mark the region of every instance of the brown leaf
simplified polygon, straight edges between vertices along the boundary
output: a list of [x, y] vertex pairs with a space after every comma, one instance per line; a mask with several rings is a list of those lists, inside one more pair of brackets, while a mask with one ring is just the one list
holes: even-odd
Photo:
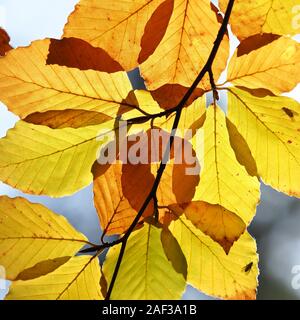
[[[151, 91], [151, 94], [154, 99], [155, 100], [159, 103], [160, 107], [166, 110], [176, 107], [182, 99], [187, 92], [189, 88], [187, 88], [178, 84], [167, 84], [155, 90]], [[202, 96], [203, 96], [204, 92], [202, 89], [198, 88], [197, 87], [187, 102], [186, 105], [187, 106], [191, 105], [196, 99]]]
[[56, 64], [61, 66], [65, 66], [73, 68], [77, 68], [81, 70], [87, 70], [91, 69], [96, 71], [112, 73], [120, 71], [123, 71], [123, 69], [119, 63], [112, 58], [110, 56], [106, 51], [100, 48], [93, 47], [92, 45], [85, 41], [80, 39], [74, 38], [64, 38], [60, 40], [54, 39], [50, 39], [49, 53], [47, 59], [47, 65]]
[[48, 126], [53, 129], [72, 128], [79, 128], [93, 125], [97, 125], [108, 121], [113, 118], [103, 113], [98, 112], [83, 110], [76, 110], [68, 109], [63, 111], [59, 110], [55, 111], [48, 111], [41, 113], [37, 112], [29, 115], [23, 120], [32, 124]]
[[249, 54], [251, 51], [256, 50], [265, 46], [280, 38], [280, 35], [270, 34], [263, 33], [265, 34], [258, 34], [251, 36], [248, 38], [242, 41], [238, 47], [237, 52], [237, 57], [241, 57], [240, 56]]
[[15, 280], [22, 280], [24, 281], [34, 279], [48, 274], [54, 271], [59, 267], [65, 263], [72, 257], [68, 256], [65, 256], [67, 257], [61, 257], [53, 259], [46, 260], [38, 263], [34, 266], [30, 268], [24, 270], [17, 276]]
[[[174, 146], [171, 149], [170, 156], [171, 160], [167, 164], [159, 184], [157, 191], [157, 203], [159, 207], [161, 222], [167, 225], [170, 221], [169, 217], [171, 213], [169, 207], [178, 203], [185, 203], [191, 201], [193, 197], [200, 178], [199, 177], [200, 173], [192, 175], [188, 175], [186, 170], [189, 168], [200, 167], [198, 161], [195, 157], [194, 151], [192, 160], [184, 158], [181, 164], [176, 162], [182, 154], [183, 148], [192, 148], [187, 141], [175, 136]], [[155, 139], [150, 138], [150, 129], [147, 133], [149, 138], [148, 141], [148, 159], [152, 159], [152, 163], [135, 165], [130, 163], [123, 165], [122, 176], [122, 183], [124, 195], [128, 200], [133, 208], [140, 210], [154, 183], [156, 175], [166, 147], [163, 141], [168, 141], [170, 137], [169, 133], [160, 130], [161, 138], [158, 145]], [[153, 200], [147, 208], [147, 216], [154, 213]], [[153, 154], [155, 155], [153, 159]]]
[[161, 41], [165, 34], [174, 8], [174, 0], [165, 0], [155, 11], [147, 23], [145, 27], [145, 31], [143, 36], [141, 40], [141, 51], [139, 55], [138, 62], [140, 64], [147, 60], [147, 59], [155, 50]]

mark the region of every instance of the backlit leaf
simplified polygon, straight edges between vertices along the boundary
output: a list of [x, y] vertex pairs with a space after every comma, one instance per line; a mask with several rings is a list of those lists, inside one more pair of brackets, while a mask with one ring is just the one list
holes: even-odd
[[[164, 34], [170, 12], [173, 10], [172, 1], [166, 0], [140, 0], [136, 1], [106, 0], [99, 1], [91, 0], [80, 0], [72, 14], [70, 16], [64, 30], [64, 37], [74, 37], [83, 39], [96, 47], [100, 47], [110, 54], [110, 56], [120, 63], [124, 69], [129, 70], [134, 69], [138, 64], [138, 59], [145, 60]], [[155, 37], [151, 29], [152, 38], [144, 34], [146, 25], [152, 17], [151, 26], [155, 27]]]
[[29, 47], [15, 49], [11, 51], [4, 58], [0, 60], [0, 100], [7, 105], [8, 109], [23, 118], [32, 113], [53, 110], [78, 109], [101, 112], [109, 116], [114, 116], [118, 113], [121, 114], [135, 107], [130, 101], [125, 101], [132, 88], [127, 75], [124, 71], [112, 73], [112, 74], [90, 70], [83, 71], [75, 68], [69, 68], [57, 65], [46, 65], [49, 46], [51, 39], [34, 41]]
[[[300, 18], [296, 15], [300, 13], [299, 0], [258, 0], [254, 1], [236, 0], [233, 9], [230, 21], [231, 26], [233, 31], [238, 38], [242, 40], [252, 35], [262, 33], [270, 33], [284, 35], [294, 35], [299, 33], [299, 27]], [[220, 8], [225, 11], [229, 0], [219, 0]]]
[[[206, 118], [203, 129], [203, 133], [204, 137], [199, 156], [201, 167], [200, 183], [197, 188], [193, 201], [202, 201], [207, 202], [213, 205], [219, 205], [226, 210], [219, 207], [217, 216], [224, 221], [223, 227], [216, 230], [211, 229], [209, 233], [212, 237], [219, 239], [219, 242], [227, 243], [224, 250], [228, 251], [228, 242], [232, 244], [244, 231], [245, 227], [250, 223], [254, 216], [260, 195], [258, 178], [249, 176], [245, 168], [237, 160], [234, 152], [231, 147], [224, 114], [219, 107], [210, 106], [207, 112]], [[213, 222], [211, 218], [202, 222], [207, 222], [207, 226], [202, 225], [204, 233], [210, 230], [210, 225]], [[208, 209], [213, 212], [212, 207]], [[201, 213], [198, 214], [200, 219]]]
[[[256, 42], [253, 42], [253, 46], [254, 50], [247, 54], [240, 54], [238, 48], [229, 64], [228, 77], [227, 81], [239, 86], [247, 87], [251, 89], [264, 88], [269, 90], [276, 94], [290, 91], [295, 88], [300, 81], [300, 73], [298, 72], [300, 65], [300, 44], [294, 40], [285, 37], [281, 37], [255, 50]], [[242, 42], [240, 46], [244, 45]]]
[[[126, 299], [135, 300], [153, 300], [157, 299], [166, 300], [180, 299], [185, 289], [185, 280], [183, 275], [175, 271], [171, 263], [166, 257], [161, 240], [162, 229], [156, 227], [150, 224], [146, 224], [143, 228], [133, 233], [128, 241], [124, 256], [116, 282], [115, 288], [112, 293], [112, 300], [122, 300]], [[110, 282], [116, 261], [120, 249], [119, 245], [110, 249], [106, 258], [103, 268], [104, 274], [108, 283]]]
[[248, 144], [257, 165], [258, 173], [266, 183], [279, 190], [289, 195], [300, 197], [300, 151], [300, 106], [298, 102], [290, 98], [273, 96], [257, 97], [246, 91], [238, 88], [232, 88], [228, 93], [229, 112], [228, 117], [236, 127]]
[[14, 128], [9, 130], [7, 136], [0, 140], [0, 180], [26, 193], [41, 194], [57, 197], [71, 194], [83, 188], [92, 182], [91, 168], [97, 157], [98, 149], [104, 141], [97, 141], [97, 136], [101, 129], [109, 132], [109, 127], [105, 124], [98, 126], [92, 126], [75, 129], [70, 128], [60, 129], [51, 129], [44, 126], [29, 124], [23, 121], [19, 121]]
[[[22, 198], [17, 198], [11, 199], [5, 196], [0, 196], [0, 264], [6, 268], [6, 275], [9, 280], [15, 280], [24, 269], [28, 269], [45, 260], [75, 255], [88, 241], [85, 236], [80, 233], [73, 228], [64, 217], [55, 214], [40, 204], [34, 204]], [[65, 262], [62, 259], [61, 263]]]
[[[170, 224], [170, 230], [177, 240], [182, 249], [188, 263], [187, 283], [207, 294], [227, 299], [255, 299], [256, 295], [257, 280], [258, 274], [258, 257], [256, 253], [256, 244], [252, 237], [247, 233], [243, 234], [237, 242], [232, 247], [230, 252], [227, 256], [221, 246], [205, 235], [183, 216]], [[248, 274], [244, 268], [250, 263], [254, 264]]]
[[[202, 0], [174, 0], [174, 8], [166, 34], [153, 54], [141, 65], [141, 73], [146, 82], [147, 89], [154, 90], [166, 84], [179, 84], [188, 88], [191, 85], [206, 62], [210, 53], [220, 27], [217, 17], [216, 11], [210, 1]], [[213, 67], [214, 75], [217, 80], [221, 73], [225, 69], [229, 52], [229, 41], [227, 36], [225, 36], [217, 56], [214, 62]], [[207, 76], [202, 82], [201, 88], [209, 88], [210, 84]]]
[[92, 256], [80, 256], [78, 257], [74, 257], [51, 273], [32, 280], [24, 281], [21, 280], [13, 282], [10, 288], [10, 291], [6, 298], [8, 300], [102, 300], [103, 298], [100, 287], [101, 272], [98, 259]]

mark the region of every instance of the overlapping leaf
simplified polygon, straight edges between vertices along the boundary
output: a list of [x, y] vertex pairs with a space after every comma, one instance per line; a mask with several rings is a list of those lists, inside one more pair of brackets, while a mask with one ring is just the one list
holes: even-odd
[[300, 197], [300, 123], [300, 106], [298, 102], [290, 98], [270, 95], [261, 90], [251, 92], [236, 88], [232, 88], [228, 93], [229, 112], [228, 117], [237, 128], [248, 144], [257, 165], [258, 174], [261, 176], [265, 183], [269, 184], [274, 188], [293, 196]]
[[[57, 197], [71, 194], [83, 188], [92, 182], [91, 168], [94, 162], [97, 157], [98, 149], [105, 141], [97, 141], [97, 136], [101, 129], [108, 131], [106, 124], [75, 129], [70, 128], [58, 129], [51, 129], [45, 126], [29, 124], [23, 121], [19, 121], [13, 129], [10, 129], [6, 137], [0, 140], [0, 180], [27, 193], [42, 194]], [[115, 125], [112, 122], [111, 127]]]
[[[223, 245], [225, 250], [228, 251], [233, 242], [244, 232], [246, 226], [250, 223], [253, 218], [260, 195], [259, 188], [259, 183], [256, 177], [251, 177], [243, 166], [238, 162], [230, 144], [224, 113], [217, 107], [211, 106], [207, 111], [206, 118], [203, 129], [203, 143], [199, 152], [201, 168], [200, 184], [198, 186], [193, 201], [196, 202], [187, 208], [188, 215], [192, 216], [195, 223], [207, 234], [211, 236]], [[217, 207], [206, 206], [205, 212], [203, 212], [203, 204], [195, 201], [203, 201], [213, 205], [219, 205], [218, 210]]]
[[[112, 295], [112, 299], [122, 300], [129, 299], [143, 300], [168, 299], [179, 299], [184, 292], [186, 284], [184, 275], [174, 269], [172, 262], [168, 260], [161, 239], [163, 230], [147, 223], [142, 229], [134, 232], [129, 239], [127, 245], [124, 256]], [[110, 249], [103, 267], [103, 272], [109, 285], [111, 279], [120, 248], [120, 245]], [[184, 265], [184, 261], [173, 261], [174, 263]], [[174, 242], [168, 241], [169, 245], [175, 246]], [[172, 248], [168, 248], [168, 251], [172, 251]]]
[[[120, 161], [110, 165], [103, 165], [95, 164], [93, 168], [94, 180], [94, 194], [95, 206], [98, 212], [101, 224], [107, 234], [118, 234], [126, 231], [139, 211], [150, 192], [154, 183], [158, 168], [157, 162], [142, 164], [144, 163], [134, 164], [129, 162], [124, 164]], [[162, 177], [157, 193], [157, 203], [161, 217], [162, 222], [167, 223], [168, 217], [169, 206], [185, 203], [191, 201], [194, 195], [196, 187], [199, 181], [199, 167], [195, 158], [195, 163], [189, 164], [185, 163], [181, 164], [175, 164], [174, 155], [177, 150], [173, 148], [171, 151], [172, 160], [168, 163]], [[163, 150], [161, 144], [157, 150], [155, 147], [155, 139], [147, 132], [142, 139], [150, 138], [136, 149], [149, 153], [149, 161], [151, 156], [156, 157], [157, 161], [161, 161]], [[144, 212], [143, 216], [145, 217], [153, 215], [155, 207], [153, 199]], [[183, 143], [189, 143], [176, 136], [175, 145], [179, 146]], [[185, 173], [188, 168], [198, 170], [194, 175], [189, 175]], [[169, 138], [169, 134], [161, 130], [160, 133], [166, 142]], [[138, 145], [138, 142], [134, 142], [131, 146]]]
[[[188, 264], [187, 281], [191, 285], [207, 294], [227, 299], [255, 299], [258, 273], [258, 257], [256, 253], [256, 246], [255, 242], [248, 233], [243, 234], [239, 240], [232, 247], [230, 252], [227, 256], [223, 249], [209, 237], [205, 235], [183, 216], [170, 224], [170, 230], [178, 242], [184, 254]], [[252, 266], [248, 272], [246, 272], [247, 266]]]
[[[233, 9], [230, 22], [233, 31], [237, 37], [241, 40], [253, 35], [263, 33], [270, 33], [284, 35], [294, 35], [299, 33], [300, 22], [299, 13], [300, 12], [299, 1], [295, 0], [258, 0], [254, 1], [236, 0]], [[228, 0], [220, 0], [219, 3], [220, 7], [224, 12], [226, 9], [228, 4]]]
[[300, 66], [300, 44], [290, 38], [265, 35], [260, 35], [244, 40], [239, 46], [229, 64], [228, 77], [227, 81], [239, 86], [243, 86], [252, 89], [262, 88], [270, 90], [275, 94], [280, 94], [284, 92], [288, 92], [295, 88], [300, 81], [300, 75], [298, 71]]
[[74, 257], [51, 273], [48, 274], [35, 279], [25, 281], [19, 280], [12, 283], [9, 294], [6, 298], [8, 300], [102, 300], [103, 298], [100, 286], [101, 272], [98, 259], [92, 256], [80, 256], [78, 257]]
[[[153, 0], [125, 1], [118, 0], [116, 1], [105, 0], [101, 1], [85, 0], [80, 0], [74, 11], [70, 16], [64, 30], [64, 37], [74, 37], [83, 39], [96, 47], [100, 47], [106, 51], [127, 70], [135, 68], [138, 64], [138, 60], [144, 60], [149, 56], [159, 42], [164, 33], [173, 9], [174, 0]], [[148, 23], [152, 24], [151, 25], [149, 34], [145, 34], [149, 28]], [[155, 27], [155, 34], [152, 32]]]
[[69, 68], [57, 65], [46, 65], [49, 46], [51, 39], [34, 41], [29, 47], [15, 49], [8, 53], [5, 58], [0, 60], [0, 100], [8, 106], [9, 110], [23, 118], [32, 113], [37, 112], [44, 112], [50, 110], [55, 110], [76, 109], [101, 112], [109, 116], [115, 116], [136, 107], [136, 105], [130, 101], [126, 100], [129, 93], [132, 89], [130, 82], [126, 73], [122, 71], [109, 74], [109, 73], [90, 70], [80, 70], [76, 68]]
[[[180, 84], [187, 87], [191, 85], [206, 62], [211, 51], [218, 32], [220, 27], [217, 16], [217, 10], [209, 1], [203, 0], [174, 0], [174, 9], [165, 35], [152, 55], [142, 64], [141, 69], [142, 75], [146, 82], [147, 88], [153, 90], [158, 88], [166, 84]], [[225, 69], [229, 52], [229, 41], [227, 36], [225, 36], [213, 65], [213, 69], [216, 79], [220, 76], [221, 72]], [[202, 82], [201, 87], [208, 88], [210, 83], [207, 77]]]
[[12, 280], [18, 279], [23, 271], [23, 278], [25, 277], [24, 270], [34, 267], [38, 263], [47, 260], [55, 259], [58, 264], [66, 262], [66, 259], [58, 259], [76, 254], [88, 241], [85, 236], [74, 229], [67, 221], [64, 217], [55, 214], [40, 204], [33, 204], [22, 198], [11, 199], [3, 195], [0, 199], [0, 264], [5, 267], [7, 279]]

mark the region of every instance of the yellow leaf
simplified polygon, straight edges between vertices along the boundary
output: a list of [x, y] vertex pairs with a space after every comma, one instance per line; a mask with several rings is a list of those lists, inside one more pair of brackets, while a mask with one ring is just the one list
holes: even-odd
[[258, 273], [258, 257], [256, 253], [256, 246], [255, 242], [247, 232], [241, 236], [239, 240], [232, 247], [230, 252], [227, 256], [223, 249], [209, 237], [205, 235], [183, 216], [182, 216], [168, 227], [179, 243], [188, 263], [187, 282], [199, 290], [207, 294], [226, 299], [255, 299]]
[[51, 40], [47, 39], [33, 42], [29, 47], [21, 47], [11, 51], [0, 61], [0, 100], [8, 106], [9, 110], [23, 118], [32, 113], [53, 110], [78, 109], [98, 111], [110, 116], [123, 113], [128, 109], [135, 108], [130, 101], [126, 101], [127, 96], [132, 89], [132, 86], [125, 71], [110, 74], [91, 70], [82, 71], [75, 68], [69, 68], [57, 65], [46, 65], [49, 45]]
[[[142, 40], [147, 23], [157, 8], [165, 2], [171, 3], [165, 7], [167, 12], [173, 9], [172, 1], [158, 0], [141, 0], [137, 1], [105, 0], [100, 1], [90, 0], [80, 0], [72, 14], [70, 16], [64, 30], [64, 37], [77, 37], [85, 40], [94, 46], [100, 47], [106, 51], [127, 70], [131, 70], [137, 66], [139, 57], [141, 50]], [[152, 30], [152, 37], [151, 42], [155, 40], [158, 34], [164, 34], [165, 22], [169, 19], [166, 16], [158, 13], [159, 19], [155, 19], [155, 30]], [[151, 54], [151, 50], [141, 53], [144, 58]]]
[[[174, 0], [174, 8], [166, 34], [155, 51], [141, 66], [141, 73], [146, 82], [147, 88], [153, 90], [157, 89], [165, 84], [179, 84], [188, 87], [192, 84], [200, 71], [206, 62], [211, 51], [218, 32], [220, 27], [217, 17], [216, 9], [209, 1], [203, 0]], [[213, 65], [213, 70], [216, 80], [220, 76], [221, 72], [225, 69], [229, 52], [229, 44], [228, 35], [225, 36]], [[209, 78], [205, 77], [200, 86], [203, 88], [210, 88]]]
[[[171, 263], [167, 258], [161, 240], [162, 230], [150, 224], [146, 224], [143, 228], [137, 231], [133, 232], [128, 241], [122, 263], [113, 289], [111, 298], [114, 300], [158, 300], [180, 299], [185, 289], [185, 280], [183, 275], [176, 272]], [[120, 249], [120, 245], [110, 249], [103, 266], [103, 272], [108, 283], [110, 282]]]
[[97, 135], [101, 129], [109, 132], [109, 127], [113, 128], [113, 123], [96, 126], [92, 126], [76, 129], [69, 128], [61, 129], [53, 129], [43, 126], [29, 124], [23, 121], [19, 121], [16, 125], [14, 129], [9, 130], [7, 136], [0, 140], [0, 180], [26, 193], [41, 194], [57, 197], [71, 194], [83, 188], [92, 182], [91, 168], [97, 157], [98, 149], [104, 141], [96, 141]]
[[101, 272], [98, 259], [97, 257], [89, 256], [81, 256], [77, 257], [74, 257], [51, 273], [32, 280], [24, 281], [20, 280], [12, 283], [9, 293], [6, 298], [8, 300], [102, 300], [103, 298], [100, 288], [100, 284]]
[[11, 199], [3, 195], [0, 199], [0, 264], [6, 268], [7, 279], [13, 280], [25, 269], [31, 268], [41, 261], [51, 259], [74, 255], [82, 247], [88, 243], [86, 237], [74, 229], [67, 221], [64, 217], [55, 214], [40, 204], [34, 204], [22, 198]]
[[204, 233], [209, 236], [214, 240], [218, 242], [224, 249], [227, 254], [228, 254], [234, 242], [244, 233], [246, 226], [242, 219], [235, 214], [219, 205], [214, 205], [201, 201], [193, 201], [188, 204], [183, 210], [187, 218], [198, 228]]
[[[284, 92], [288, 92], [295, 88], [300, 81], [300, 75], [299, 71], [300, 65], [300, 44], [293, 40], [285, 37], [281, 37], [269, 43], [251, 51], [247, 54], [242, 53], [238, 50], [243, 47], [243, 41], [240, 45], [229, 63], [228, 76], [227, 82], [231, 82], [236, 85], [246, 87], [251, 89], [262, 88], [268, 89], [275, 94], [279, 94]], [[255, 41], [253, 45], [255, 49]]]
[[[240, 217], [246, 226], [250, 223], [254, 216], [260, 195], [258, 178], [249, 176], [244, 166], [240, 165], [236, 158], [235, 154], [230, 145], [229, 136], [226, 125], [225, 115], [219, 107], [210, 106], [207, 111], [206, 120], [202, 129], [204, 137], [199, 156], [201, 167], [200, 183], [197, 188], [193, 201], [203, 201], [221, 206]], [[227, 220], [225, 225], [233, 223], [231, 216], [227, 214], [221, 216]]]
[[[270, 33], [284, 35], [294, 35], [299, 33], [299, 22], [300, 18], [296, 14], [300, 12], [299, 1], [297, 0], [258, 0], [254, 1], [236, 0], [233, 9], [230, 22], [234, 34], [241, 40], [255, 34], [264, 33]], [[219, 2], [221, 10], [225, 11], [229, 0], [220, 0]]]
[[228, 93], [229, 112], [228, 117], [237, 128], [248, 144], [256, 163], [259, 176], [261, 176], [265, 183], [270, 185], [274, 188], [292, 196], [300, 197], [300, 110], [300, 104], [296, 101], [290, 98], [273, 96], [264, 96], [257, 97], [246, 91], [238, 88], [232, 88]]

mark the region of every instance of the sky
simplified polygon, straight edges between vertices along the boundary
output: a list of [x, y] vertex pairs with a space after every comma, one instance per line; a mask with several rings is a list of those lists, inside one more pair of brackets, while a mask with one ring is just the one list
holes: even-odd
[[[275, 294], [275, 282], [278, 283], [278, 296], [284, 288], [288, 297], [300, 296], [300, 291], [293, 292], [290, 285], [292, 277], [291, 272], [293, 266], [300, 263], [300, 258], [298, 252], [300, 252], [300, 239], [299, 235], [300, 217], [299, 201], [280, 194], [270, 188], [262, 187], [262, 203], [258, 210], [256, 218], [251, 228], [258, 241], [259, 250], [261, 254], [261, 292], [263, 297], [272, 298]], [[0, 23], [9, 33], [14, 47], [29, 45], [31, 41], [49, 37], [60, 38], [68, 15], [72, 11], [78, 0], [0, 0]], [[87, 188], [70, 197], [58, 199], [25, 195], [0, 182], [0, 194], [5, 194], [11, 196], [22, 196], [34, 202], [42, 203], [54, 211], [66, 216], [73, 225], [82, 232], [88, 235], [91, 241], [98, 242], [99, 222], [93, 204], [92, 187]], [[8, 129], [13, 127], [18, 118], [9, 112], [5, 106], [0, 103], [0, 137], [5, 136]], [[190, 289], [186, 298], [204, 298], [195, 290]], [[300, 85], [288, 95], [300, 101]], [[3, 293], [0, 282], [0, 298]], [[232, 51], [237, 42], [233, 40]]]

